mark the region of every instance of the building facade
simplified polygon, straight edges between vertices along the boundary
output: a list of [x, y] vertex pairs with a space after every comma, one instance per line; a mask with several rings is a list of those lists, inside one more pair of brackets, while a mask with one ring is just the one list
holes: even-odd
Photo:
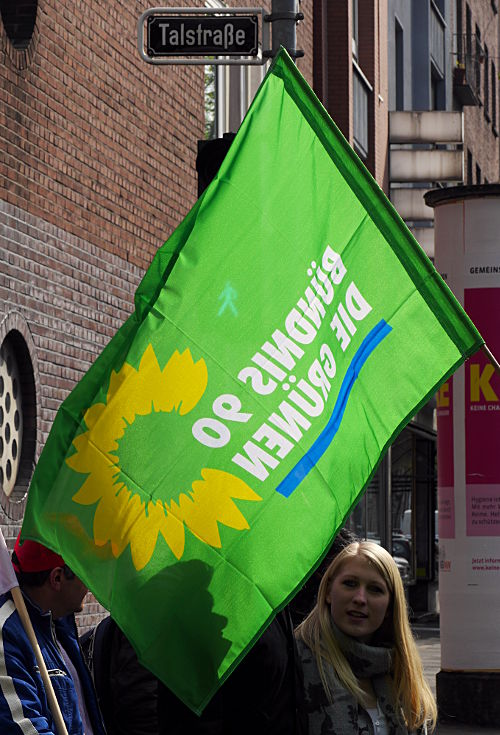
[[[263, 75], [263, 67], [218, 67], [217, 85], [210, 89], [210, 70], [202, 66], [153, 66], [142, 61], [137, 48], [137, 19], [149, 6], [144, 2], [129, 4], [123, 2], [20, 0], [16, 3], [0, 2], [0, 316], [0, 525], [11, 548], [22, 521], [30, 478], [60, 405], [133, 309], [134, 293], [155, 253], [197, 200], [196, 162], [198, 139], [236, 129]], [[312, 14], [306, 8], [297, 32], [298, 46], [306, 51], [298, 66], [312, 82]], [[85, 629], [103, 614], [90, 595], [80, 625]]]
[[500, 174], [499, 141], [499, 108], [498, 93], [500, 45], [500, 24], [497, 0], [486, 2], [479, 0], [455, 0], [454, 6], [453, 47], [453, 102], [455, 109], [463, 109], [464, 117], [464, 185], [496, 183]]
[[371, 0], [367, 2], [352, 0], [331, 3], [326, 0], [316, 0], [314, 4], [314, 90], [337, 125], [384, 191], [388, 192], [388, 73], [387, 42], [387, 0]]
[[[434, 212], [425, 203], [423, 194], [431, 188], [461, 184], [499, 181], [498, 96], [499, 20], [496, 0], [345, 0], [333, 3], [317, 0], [314, 6], [314, 89], [341, 130], [387, 195], [431, 260], [434, 256]], [[434, 399], [419, 412], [390, 449], [347, 523], [361, 536], [378, 540], [400, 559], [400, 568], [406, 577], [410, 606], [416, 616], [438, 611], [438, 555], [436, 423], [436, 403]]]

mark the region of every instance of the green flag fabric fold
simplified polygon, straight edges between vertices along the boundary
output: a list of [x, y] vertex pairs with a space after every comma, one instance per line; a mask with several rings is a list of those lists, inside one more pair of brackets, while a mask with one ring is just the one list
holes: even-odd
[[335, 126], [286, 53], [281, 51], [263, 82], [214, 181], [157, 254], [136, 293], [134, 312], [61, 406], [31, 483], [22, 534], [57, 551], [107, 608], [134, 645], [141, 661], [194, 710], [199, 713], [271, 620], [309, 576], [370, 479], [388, 445], [437, 388], [484, 341], [384, 195]]

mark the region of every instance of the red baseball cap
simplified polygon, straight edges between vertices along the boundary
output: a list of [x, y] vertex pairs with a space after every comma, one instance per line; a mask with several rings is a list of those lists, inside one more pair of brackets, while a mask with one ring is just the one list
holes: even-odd
[[25, 540], [21, 545], [20, 540], [20, 533], [18, 534], [14, 549], [18, 563], [12, 562], [16, 572], [20, 572], [31, 573], [50, 570], [59, 567], [63, 567], [65, 563], [61, 556], [58, 555], [39, 543], [31, 540]]

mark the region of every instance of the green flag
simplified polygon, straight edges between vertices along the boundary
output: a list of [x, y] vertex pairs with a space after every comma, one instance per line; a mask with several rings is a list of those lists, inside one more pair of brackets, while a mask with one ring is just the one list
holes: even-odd
[[134, 312], [61, 407], [33, 478], [23, 526], [23, 537], [39, 540], [62, 555], [129, 636], [142, 662], [198, 713], [274, 616], [308, 577], [368, 482], [387, 446], [447, 377], [483, 343], [480, 336], [373, 179], [350, 148], [287, 55], [281, 51], [262, 85], [214, 181], [156, 256], [136, 293]]

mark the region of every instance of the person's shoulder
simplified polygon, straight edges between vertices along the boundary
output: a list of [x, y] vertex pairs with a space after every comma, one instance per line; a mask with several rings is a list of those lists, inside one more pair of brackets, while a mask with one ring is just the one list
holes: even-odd
[[313, 652], [305, 642], [300, 636], [296, 636], [296, 640], [297, 650], [300, 658], [302, 662], [311, 662], [315, 659]]
[[11, 595], [8, 591], [7, 593], [0, 595], [0, 625], [2, 626], [14, 616], [18, 620], [20, 625], [20, 619], [18, 615], [17, 610]]
[[0, 607], [2, 607], [6, 601], [11, 601], [13, 605], [12, 596], [10, 592], [6, 592], [1, 594], [0, 595]]
[[[4, 647], [9, 645], [9, 641], [17, 648], [22, 648], [24, 643], [29, 646], [28, 638], [26, 634], [18, 612], [10, 594], [0, 595], [0, 638], [2, 639]], [[36, 621], [33, 624], [34, 629], [37, 630]]]
[[111, 637], [116, 637], [126, 639], [126, 638], [114, 619], [110, 615], [106, 615], [97, 625], [95, 629], [96, 633], [96, 638], [99, 642], [101, 640], [109, 641]]
[[[317, 662], [315, 654], [303, 640], [299, 636], [297, 639], [297, 648], [301, 666], [304, 683], [307, 688], [321, 683]], [[323, 689], [322, 685], [320, 688]]]

